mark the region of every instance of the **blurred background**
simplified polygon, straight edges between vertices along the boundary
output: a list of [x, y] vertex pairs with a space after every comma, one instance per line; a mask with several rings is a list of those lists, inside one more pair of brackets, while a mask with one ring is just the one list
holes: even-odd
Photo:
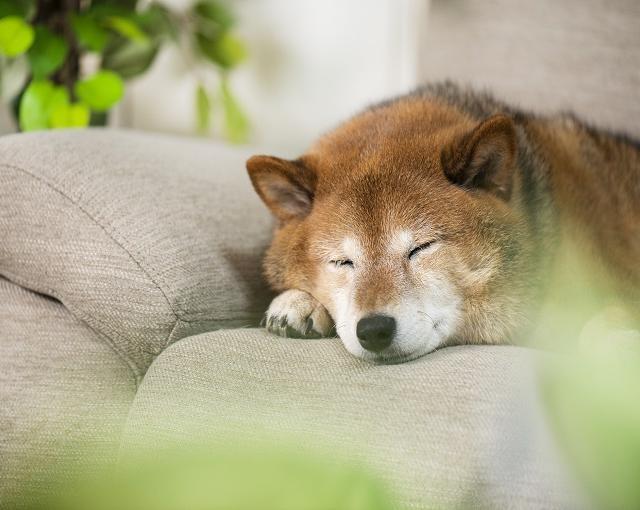
[[[639, 135], [640, 102], [637, 97], [640, 84], [640, 3], [635, 0], [574, 0], [529, 2], [520, 0], [326, 0], [322, 2], [282, 0], [221, 0], [217, 3], [233, 17], [232, 33], [236, 47], [226, 39], [209, 51], [198, 51], [198, 26], [182, 26], [176, 39], [163, 42], [149, 67], [126, 80], [123, 97], [111, 108], [107, 123], [112, 126], [226, 139], [269, 147], [286, 155], [301, 152], [315, 137], [373, 101], [410, 90], [425, 81], [450, 78], [490, 89], [506, 99], [537, 110], [571, 109], [595, 124]], [[191, 0], [166, 0], [160, 3], [137, 2], [138, 13], [160, 4], [175, 16], [188, 16], [197, 4]], [[223, 73], [234, 102], [236, 134], [224, 129], [224, 101], [217, 96]], [[3, 90], [0, 134], [17, 129], [8, 98], [24, 85], [16, 84], [11, 91]], [[90, 75], [97, 68], [96, 53], [88, 50], [82, 56], [81, 74]], [[206, 92], [210, 119], [203, 123], [198, 117], [199, 86]], [[125, 30], [113, 30], [113, 36], [125, 39], [133, 47], [142, 43]], [[118, 72], [118, 63], [112, 57], [110, 66]], [[213, 13], [213, 22], [218, 24], [220, 13]], [[225, 43], [228, 57], [219, 54]], [[18, 81], [30, 78], [28, 69]], [[8, 76], [5, 56], [3, 74]]]

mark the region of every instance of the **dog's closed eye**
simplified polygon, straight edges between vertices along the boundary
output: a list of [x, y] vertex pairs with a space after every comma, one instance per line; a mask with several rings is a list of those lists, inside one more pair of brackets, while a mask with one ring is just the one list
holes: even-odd
[[346, 266], [349, 267], [353, 267], [354, 265], [353, 261], [349, 259], [334, 259], [336, 260], [332, 260], [329, 262], [337, 267], [342, 267]]
[[418, 254], [434, 246], [437, 240], [433, 240], [419, 245], [412, 249], [408, 254], [408, 259], [412, 259], [413, 258]]

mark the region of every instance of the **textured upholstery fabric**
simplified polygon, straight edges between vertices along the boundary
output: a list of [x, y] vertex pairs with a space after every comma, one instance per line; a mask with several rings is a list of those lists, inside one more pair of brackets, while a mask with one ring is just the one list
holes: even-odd
[[155, 355], [173, 341], [187, 334], [225, 327], [257, 323], [270, 298], [260, 276], [260, 257], [270, 234], [270, 216], [253, 191], [244, 168], [247, 152], [209, 143], [122, 131], [87, 130], [81, 131], [44, 132], [2, 137], [0, 146], [0, 275], [38, 292], [56, 297], [75, 315], [107, 338], [140, 378]]
[[18, 496], [22, 499], [46, 494], [54, 482], [93, 465], [95, 461], [115, 459], [122, 430], [136, 387], [134, 374], [107, 342], [69, 314], [65, 307], [55, 300], [35, 294], [0, 278], [0, 508], [13, 508], [10, 501]]
[[338, 339], [311, 341], [278, 338], [256, 329], [217, 331], [184, 339], [164, 351], [150, 367], [133, 404], [123, 439], [123, 452], [145, 451], [146, 446], [180, 444], [195, 437], [224, 442], [236, 440], [246, 444], [268, 440], [280, 440], [314, 449], [328, 448], [332, 455], [371, 464], [411, 508], [571, 508], [575, 502], [547, 434], [536, 399], [534, 379], [535, 354], [517, 347], [459, 347], [445, 349], [404, 365], [376, 366], [361, 362], [345, 352]]
[[640, 4], [637, 0], [573, 0], [551, 1], [509, 0], [431, 0], [427, 24], [421, 35], [418, 77], [422, 82], [449, 78], [491, 89], [500, 97], [538, 111], [572, 110], [596, 125], [615, 130], [622, 130], [640, 138], [640, 101], [638, 97], [640, 86]]

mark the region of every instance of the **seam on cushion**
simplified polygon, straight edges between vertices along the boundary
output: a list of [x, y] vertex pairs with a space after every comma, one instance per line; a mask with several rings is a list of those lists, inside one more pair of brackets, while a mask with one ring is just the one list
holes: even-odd
[[164, 346], [161, 352], [165, 350], [167, 348], [171, 341], [174, 333], [178, 327], [179, 323], [181, 322], [181, 318], [177, 318], [174, 324], [166, 338]]
[[[169, 345], [169, 343], [173, 334], [177, 328], [180, 322], [184, 322], [178, 317], [166, 340], [165, 346], [161, 352], [156, 355], [149, 365], [146, 371], [138, 381], [135, 394], [128, 411], [120, 436], [120, 443], [118, 447], [118, 462], [122, 461], [125, 434], [129, 431], [129, 426], [132, 412], [135, 407], [139, 397], [139, 388], [147, 374], [152, 368], [156, 361], [166, 349]], [[182, 337], [172, 343], [174, 344], [188, 337]]]
[[[121, 359], [129, 369], [130, 374], [132, 378], [133, 387], [134, 393], [134, 398], [137, 392], [139, 385], [141, 381], [144, 376], [138, 374], [138, 370], [133, 367], [128, 361], [128, 359], [125, 355], [124, 358], [118, 351], [114, 349], [115, 352]], [[107, 337], [100, 331], [96, 330], [83, 320], [83, 323], [90, 329], [95, 332], [98, 337], [102, 338], [104, 342], [108, 345], [113, 348]], [[67, 309], [70, 313], [72, 312]]]
[[[44, 178], [33, 173], [23, 168], [3, 163], [0, 163], [0, 166], [11, 169], [23, 172], [39, 182], [44, 184], [51, 189], [59, 194], [73, 204], [81, 211], [96, 225], [119, 247], [123, 250], [148, 279], [160, 292], [164, 298], [171, 313], [177, 318], [180, 317], [172, 305], [164, 290], [142, 265], [122, 243], [116, 239], [105, 225], [96, 220], [96, 218], [74, 199], [68, 195], [62, 190]], [[109, 227], [114, 230], [112, 226]]]
[[[6, 271], [3, 271], [2, 275], [12, 282], [27, 290], [43, 293], [57, 299], [72, 316], [79, 320], [95, 333], [105, 342], [128, 367], [133, 377], [136, 387], [142, 379], [144, 373], [130, 357], [123, 351], [118, 346], [111, 337], [98, 330], [91, 324], [90, 319], [101, 324], [100, 320], [82, 312], [74, 309], [76, 307], [69, 307], [57, 293], [54, 289], [35, 289], [39, 286], [30, 285], [29, 282]], [[88, 316], [90, 320], [86, 320]]]
[[[201, 334], [232, 329], [249, 329], [259, 327], [252, 316], [248, 318], [232, 319], [208, 319], [185, 321], [179, 317], [167, 337], [164, 347], [155, 357], [159, 356], [163, 352], [170, 346], [183, 339]], [[180, 326], [185, 324], [189, 326], [196, 324], [202, 325], [204, 328], [200, 331], [189, 331], [176, 338], [172, 338]]]

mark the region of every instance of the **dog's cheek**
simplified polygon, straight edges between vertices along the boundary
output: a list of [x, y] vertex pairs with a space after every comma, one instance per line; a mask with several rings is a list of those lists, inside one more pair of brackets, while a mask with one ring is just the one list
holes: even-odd
[[290, 222], [276, 231], [271, 244], [265, 256], [263, 264], [264, 273], [269, 283], [274, 290], [282, 291], [295, 288], [311, 293], [313, 289], [311, 284], [316, 269], [310, 262], [307, 255], [307, 245], [304, 222]]
[[334, 271], [326, 269], [318, 271], [318, 277], [313, 280], [313, 289], [311, 292], [318, 300], [329, 312], [332, 317], [336, 322], [343, 312], [344, 299], [342, 297], [344, 279]]
[[287, 290], [286, 283], [286, 261], [281, 257], [279, 246], [274, 242], [269, 249], [268, 249], [263, 262], [263, 268], [264, 274], [271, 288], [277, 291], [282, 291]]

